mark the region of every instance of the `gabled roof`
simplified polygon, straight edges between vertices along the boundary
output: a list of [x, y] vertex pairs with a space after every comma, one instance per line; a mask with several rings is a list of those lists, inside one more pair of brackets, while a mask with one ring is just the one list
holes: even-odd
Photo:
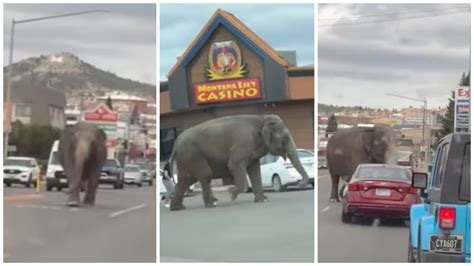
[[255, 49], [259, 50], [267, 55], [279, 64], [285, 67], [290, 66], [289, 62], [284, 58], [262, 39], [259, 37], [249, 28], [232, 14], [221, 9], [218, 9], [208, 21], [203, 28], [178, 60], [168, 74], [168, 77], [172, 75], [180, 65], [189, 63], [196, 54], [219, 25], [223, 26], [232, 32], [234, 32], [243, 42], [248, 44]]

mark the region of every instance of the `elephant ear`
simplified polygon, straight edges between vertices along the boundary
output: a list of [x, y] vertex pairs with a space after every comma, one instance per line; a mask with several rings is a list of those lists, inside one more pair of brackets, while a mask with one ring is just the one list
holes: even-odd
[[361, 135], [362, 142], [365, 150], [370, 156], [371, 152], [374, 140], [374, 131], [372, 130], [365, 130]]
[[270, 146], [275, 126], [277, 122], [275, 121], [270, 120], [265, 122], [261, 130], [261, 134], [266, 145], [268, 147]]

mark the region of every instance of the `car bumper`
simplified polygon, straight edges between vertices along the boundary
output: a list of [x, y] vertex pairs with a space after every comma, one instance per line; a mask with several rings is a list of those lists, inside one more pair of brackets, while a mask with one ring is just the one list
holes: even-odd
[[408, 218], [410, 211], [410, 206], [408, 205], [381, 204], [360, 203], [345, 203], [344, 207], [347, 212], [355, 215], [359, 215], [375, 217], [397, 217]]
[[125, 178], [124, 183], [129, 184], [134, 184], [141, 183], [141, 180], [133, 179], [126, 179]]
[[64, 188], [68, 187], [68, 183], [66, 178], [66, 181], [60, 181], [65, 179], [50, 178], [46, 178], [46, 185], [50, 187], [60, 187]]
[[29, 176], [23, 177], [25, 176], [4, 176], [3, 180], [4, 183], [19, 184], [24, 184], [29, 182]]
[[[466, 257], [462, 254], [438, 253], [430, 251], [421, 251], [420, 257], [420, 261], [423, 262], [466, 262]], [[470, 262], [470, 257], [469, 260]]]
[[99, 180], [99, 184], [113, 184], [117, 183], [117, 177], [111, 176], [107, 176], [109, 177], [101, 177]]

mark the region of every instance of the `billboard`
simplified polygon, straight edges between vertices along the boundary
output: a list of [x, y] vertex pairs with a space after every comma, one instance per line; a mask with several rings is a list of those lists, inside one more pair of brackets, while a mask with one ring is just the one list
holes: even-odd
[[455, 106], [454, 110], [455, 114], [454, 122], [455, 132], [470, 132], [470, 87], [464, 86], [460, 86], [455, 89]]

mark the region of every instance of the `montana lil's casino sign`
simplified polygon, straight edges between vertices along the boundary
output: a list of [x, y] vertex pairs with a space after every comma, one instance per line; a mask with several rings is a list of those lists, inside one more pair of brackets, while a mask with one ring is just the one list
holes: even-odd
[[247, 73], [245, 69], [246, 65], [242, 63], [242, 58], [240, 50], [236, 42], [232, 41], [224, 41], [220, 42], [214, 42], [209, 49], [208, 58], [207, 79], [211, 82], [198, 83], [194, 84], [195, 103], [200, 104], [253, 99], [257, 99], [261, 98], [260, 82], [259, 78], [244, 78]]

